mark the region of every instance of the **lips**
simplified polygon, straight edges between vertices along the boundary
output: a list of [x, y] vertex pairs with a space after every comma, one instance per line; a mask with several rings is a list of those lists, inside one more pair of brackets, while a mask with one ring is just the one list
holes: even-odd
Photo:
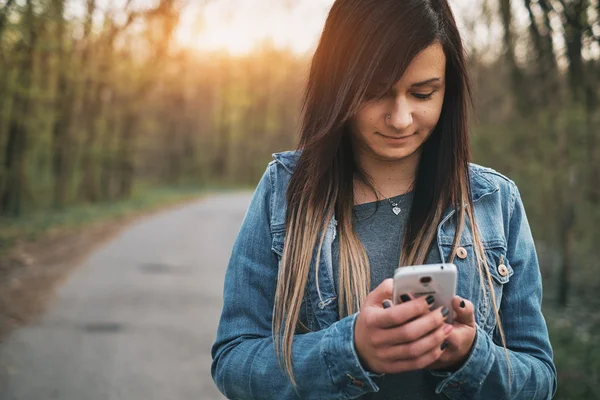
[[415, 134], [411, 134], [403, 136], [397, 137], [384, 135], [378, 132], [376, 133], [379, 134], [379, 135], [389, 139], [397, 139], [395, 140], [404, 139], [409, 137], [413, 135]]

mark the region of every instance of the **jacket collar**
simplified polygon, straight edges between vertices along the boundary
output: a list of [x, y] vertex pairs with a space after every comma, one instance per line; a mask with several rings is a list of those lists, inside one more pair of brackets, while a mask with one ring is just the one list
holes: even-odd
[[[495, 192], [499, 190], [499, 187], [483, 175], [484, 168], [476, 164], [471, 163], [470, 167], [471, 189], [473, 202], [477, 201], [484, 196]], [[271, 155], [277, 162], [283, 166], [285, 170], [292, 174], [300, 155], [300, 151], [286, 151], [284, 152], [275, 153]]]

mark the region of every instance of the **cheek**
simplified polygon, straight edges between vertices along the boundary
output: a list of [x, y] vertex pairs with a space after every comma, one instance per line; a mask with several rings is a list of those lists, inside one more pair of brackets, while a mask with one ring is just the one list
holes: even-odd
[[439, 120], [441, 113], [441, 106], [437, 106], [427, 107], [423, 108], [418, 114], [420, 119], [419, 124], [421, 127], [432, 128], [436, 125]]
[[376, 126], [378, 122], [378, 111], [374, 107], [370, 107], [366, 106], [356, 116], [353, 120], [353, 127], [357, 134], [364, 134], [373, 130]]

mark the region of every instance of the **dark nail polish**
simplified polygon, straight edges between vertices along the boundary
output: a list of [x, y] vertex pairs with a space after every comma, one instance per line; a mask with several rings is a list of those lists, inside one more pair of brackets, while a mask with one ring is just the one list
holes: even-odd
[[383, 304], [383, 308], [386, 309], [391, 307], [391, 302], [388, 300], [384, 300], [382, 304]]
[[445, 317], [449, 314], [449, 310], [445, 307], [443, 307], [441, 311], [441, 312], [443, 316], [444, 317]]
[[406, 294], [402, 294], [400, 297], [400, 299], [403, 301], [401, 302], [406, 302], [410, 301], [410, 296]]
[[430, 296], [427, 296], [426, 300], [429, 305], [433, 304], [435, 300], [433, 295], [428, 295]]
[[463, 300], [461, 300], [460, 305], [461, 308], [465, 308], [465, 301]]
[[444, 341], [440, 347], [442, 351], [443, 350], [448, 346], [448, 343]]

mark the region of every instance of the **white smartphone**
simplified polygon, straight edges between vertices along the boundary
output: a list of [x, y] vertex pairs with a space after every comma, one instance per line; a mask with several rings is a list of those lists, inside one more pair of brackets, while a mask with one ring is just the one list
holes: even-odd
[[455, 264], [428, 264], [426, 265], [421, 265], [400, 267], [395, 270], [394, 277], [393, 304], [399, 304], [403, 301], [399, 298], [404, 294], [408, 294], [415, 298], [432, 295], [435, 301], [432, 306], [432, 310], [445, 305], [449, 312], [446, 320], [449, 324], [453, 322], [454, 312], [452, 304], [452, 300], [456, 293], [457, 271]]

